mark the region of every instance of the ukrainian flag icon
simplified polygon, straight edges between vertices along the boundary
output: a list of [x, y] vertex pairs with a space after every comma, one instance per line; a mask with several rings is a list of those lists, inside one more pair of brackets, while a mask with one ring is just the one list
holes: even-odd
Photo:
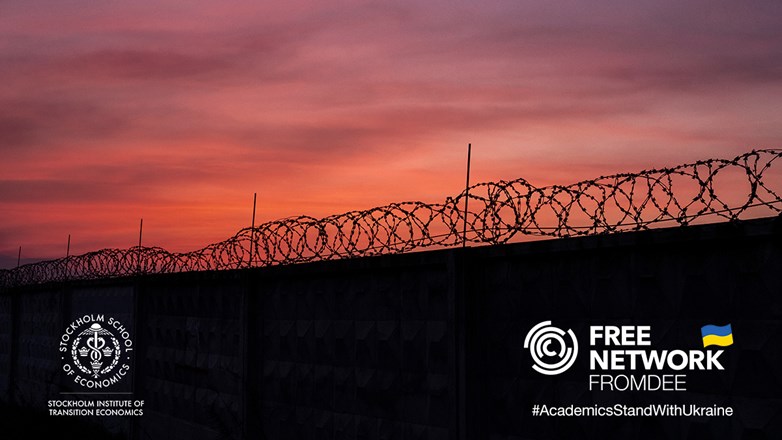
[[724, 326], [708, 325], [702, 327], [701, 330], [703, 341], [703, 346], [706, 347], [712, 345], [725, 346], [729, 346], [733, 344], [733, 338], [731, 326], [732, 325], [728, 324]]

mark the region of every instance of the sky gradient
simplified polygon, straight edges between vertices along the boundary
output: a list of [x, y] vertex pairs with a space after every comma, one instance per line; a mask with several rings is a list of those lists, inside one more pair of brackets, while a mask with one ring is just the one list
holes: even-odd
[[71, 254], [137, 244], [139, 218], [144, 217], [144, 244], [183, 252], [228, 238], [251, 221], [253, 192], [258, 192], [258, 222], [302, 214], [320, 216], [404, 200], [440, 201], [463, 190], [466, 143], [473, 143], [472, 181], [524, 178], [537, 185], [572, 183], [581, 179], [714, 157], [731, 157], [754, 148], [782, 148], [782, 1], [630, 1], [442, 1], [352, 2], [58, 1], [0, 1], [0, 268], [15, 267], [19, 245], [25, 262], [64, 256], [68, 234], [72, 235]]

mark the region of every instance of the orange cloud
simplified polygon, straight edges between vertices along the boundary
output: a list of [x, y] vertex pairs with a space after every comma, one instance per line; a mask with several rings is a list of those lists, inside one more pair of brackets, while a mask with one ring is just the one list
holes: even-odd
[[252, 193], [259, 192], [259, 221], [300, 214], [319, 216], [401, 200], [437, 201], [462, 190], [466, 143], [474, 143], [473, 182], [524, 177], [536, 184], [568, 183], [598, 175], [674, 164], [714, 156], [728, 157], [755, 147], [779, 147], [782, 136], [777, 108], [782, 95], [780, 2], [757, 2], [750, 7], [733, 2], [655, 2], [646, 6], [622, 2], [566, 3], [488, 1], [480, 3], [399, 1], [390, 6], [357, 2], [275, 4], [241, 1], [229, 7], [211, 2], [165, 2], [97, 3], [49, 2], [3, 4], [0, 21], [0, 144], [3, 159], [0, 163], [0, 268], [15, 265], [18, 245], [28, 260], [61, 256], [68, 233], [74, 236], [74, 251], [134, 244], [138, 218], [145, 217], [145, 243], [183, 252], [226, 237], [249, 223]]

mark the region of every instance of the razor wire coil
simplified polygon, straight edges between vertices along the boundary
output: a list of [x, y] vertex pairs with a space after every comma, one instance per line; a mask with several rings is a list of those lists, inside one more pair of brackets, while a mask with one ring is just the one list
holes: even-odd
[[[0, 288], [69, 280], [99, 279], [143, 274], [235, 269], [409, 252], [417, 249], [471, 244], [503, 244], [523, 236], [570, 237], [649, 229], [657, 223], [670, 222], [684, 226], [705, 217], [734, 221], [751, 214], [774, 215], [782, 213], [782, 177], [768, 175], [773, 163], [782, 157], [782, 150], [756, 150], [730, 159], [711, 159], [672, 167], [603, 176], [565, 186], [556, 185], [536, 187], [524, 179], [479, 183], [441, 203], [405, 202], [318, 218], [307, 216], [290, 217], [243, 229], [228, 239], [191, 252], [176, 253], [157, 247], [135, 247], [124, 249], [104, 249], [80, 255], [28, 264], [9, 270], [0, 270]], [[463, 212], [464, 197], [469, 197], [470, 212]], [[466, 234], [461, 230], [466, 220]]]

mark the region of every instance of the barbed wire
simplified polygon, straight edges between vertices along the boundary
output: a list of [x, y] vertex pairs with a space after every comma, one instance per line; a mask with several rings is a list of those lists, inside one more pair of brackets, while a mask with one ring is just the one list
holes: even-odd
[[[523, 179], [475, 184], [455, 197], [448, 197], [443, 203], [405, 202], [319, 218], [301, 216], [282, 219], [243, 229], [229, 239], [192, 252], [174, 253], [158, 247], [136, 247], [125, 249], [104, 249], [86, 254], [24, 265], [14, 269], [0, 271], [0, 288], [59, 281], [107, 278], [143, 274], [235, 269], [409, 252], [421, 248], [446, 247], [464, 244], [500, 244], [525, 236], [570, 237], [646, 229], [663, 222], [686, 225], [705, 217], [734, 221], [745, 215], [774, 215], [782, 212], [782, 174], [765, 178], [774, 162], [782, 157], [782, 150], [756, 150], [730, 159], [710, 159], [674, 167], [603, 176], [565, 186], [553, 185], [538, 188]], [[469, 197], [470, 212], [459, 210], [465, 197]], [[466, 235], [461, 231], [466, 219]]]

